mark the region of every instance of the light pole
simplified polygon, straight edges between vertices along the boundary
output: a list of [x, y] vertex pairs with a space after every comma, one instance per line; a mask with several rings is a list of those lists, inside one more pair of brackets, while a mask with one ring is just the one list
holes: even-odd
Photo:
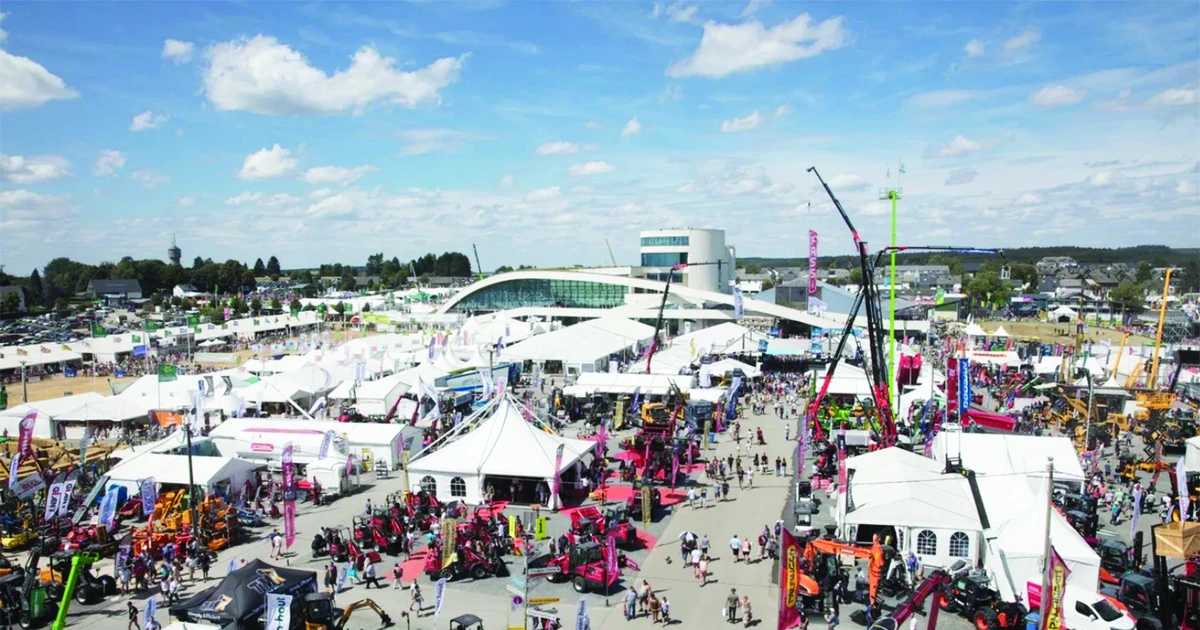
[[28, 403], [27, 394], [27, 388], [26, 361], [20, 361], [21, 371], [22, 395], [22, 403]]
[[[889, 309], [890, 313], [889, 332], [888, 377], [890, 381], [889, 386], [889, 401], [894, 415], [897, 409], [896, 360], [895, 320], [896, 310], [896, 259], [897, 237], [897, 202], [902, 196], [902, 189], [898, 187], [883, 189], [878, 197], [882, 200], [891, 200], [891, 249], [889, 267]], [[864, 278], [864, 282], [874, 282], [874, 278]], [[903, 173], [903, 165], [900, 172]]]

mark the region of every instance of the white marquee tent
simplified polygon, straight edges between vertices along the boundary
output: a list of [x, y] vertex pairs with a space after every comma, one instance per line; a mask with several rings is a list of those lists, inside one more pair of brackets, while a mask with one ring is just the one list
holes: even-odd
[[409, 479], [412, 490], [429, 489], [442, 501], [460, 500], [474, 504], [482, 503], [487, 477], [507, 480], [513, 478], [537, 480], [552, 484], [555, 473], [556, 450], [560, 444], [565, 446], [561, 469], [565, 471], [594, 450], [596, 442], [559, 437], [544, 431], [526, 420], [516, 404], [507, 397], [495, 403], [488, 416], [469, 432], [437, 450], [420, 456], [408, 464]]
[[640, 344], [648, 343], [654, 332], [653, 327], [623, 318], [607, 317], [588, 321], [530, 338], [502, 350], [503, 360], [529, 360], [541, 363], [548, 361], [561, 361], [568, 371], [588, 372], [605, 370], [607, 358], [611, 355], [634, 349]]
[[935, 436], [931, 454], [935, 461], [944, 462], [947, 457], [961, 457], [962, 465], [982, 476], [1009, 476], [1026, 478], [1030, 488], [1035, 490], [1045, 484], [1048, 457], [1053, 457], [1055, 469], [1054, 476], [1056, 482], [1083, 483], [1085, 475], [1072, 441], [1065, 437], [1039, 437], [1024, 435], [967, 433], [959, 431], [943, 431]]

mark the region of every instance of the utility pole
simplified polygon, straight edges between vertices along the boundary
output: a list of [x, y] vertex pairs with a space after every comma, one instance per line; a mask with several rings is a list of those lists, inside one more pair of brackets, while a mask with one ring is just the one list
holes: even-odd
[[1050, 598], [1048, 593], [1050, 574], [1051, 541], [1050, 536], [1051, 519], [1053, 511], [1053, 489], [1054, 457], [1049, 457], [1047, 462], [1046, 509], [1043, 566], [1042, 570], [1040, 596], [1040, 612], [1044, 619], [1050, 607]]
[[27, 390], [27, 384], [26, 361], [20, 361], [21, 371], [22, 395], [22, 403], [28, 403]]
[[[891, 250], [889, 262], [889, 309], [890, 313], [889, 334], [888, 374], [889, 380], [889, 402], [894, 415], [897, 410], [896, 359], [895, 320], [896, 312], [896, 258], [897, 236], [897, 202], [902, 196], [902, 189], [898, 187], [881, 190], [879, 199], [891, 201]], [[864, 282], [874, 282], [874, 278], [864, 278]]]

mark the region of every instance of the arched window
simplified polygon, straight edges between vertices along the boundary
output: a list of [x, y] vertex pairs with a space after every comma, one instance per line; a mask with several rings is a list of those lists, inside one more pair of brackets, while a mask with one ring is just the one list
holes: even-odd
[[932, 530], [922, 530], [917, 537], [916, 553], [919, 555], [937, 555], [937, 536]]
[[420, 489], [425, 492], [431, 495], [436, 495], [437, 491], [437, 481], [431, 476], [424, 476], [420, 482]]
[[466, 489], [466, 484], [464, 479], [460, 477], [453, 477], [450, 482], [450, 493], [452, 497], [466, 497], [467, 494]]
[[963, 532], [954, 532], [949, 541], [949, 555], [953, 557], [961, 557], [965, 558], [969, 556], [970, 542], [969, 536]]

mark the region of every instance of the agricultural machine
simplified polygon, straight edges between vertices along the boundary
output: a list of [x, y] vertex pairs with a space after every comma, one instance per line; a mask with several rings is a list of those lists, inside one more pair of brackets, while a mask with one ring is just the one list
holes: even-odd
[[615, 537], [617, 546], [629, 549], [635, 548], [640, 544], [636, 529], [629, 519], [624, 507], [608, 507], [603, 514], [595, 506], [588, 506], [577, 510], [571, 513], [571, 531], [581, 540], [600, 542], [610, 533]]
[[617, 554], [615, 570], [609, 572], [608, 553], [604, 545], [593, 542], [572, 545], [558, 555], [545, 554], [531, 559], [528, 566], [532, 569], [557, 568], [558, 572], [547, 576], [548, 581], [563, 582], [569, 581], [576, 592], [583, 593], [591, 590], [608, 589], [620, 578], [621, 570], [627, 567], [634, 571], [640, 570], [633, 561], [622, 554]]

